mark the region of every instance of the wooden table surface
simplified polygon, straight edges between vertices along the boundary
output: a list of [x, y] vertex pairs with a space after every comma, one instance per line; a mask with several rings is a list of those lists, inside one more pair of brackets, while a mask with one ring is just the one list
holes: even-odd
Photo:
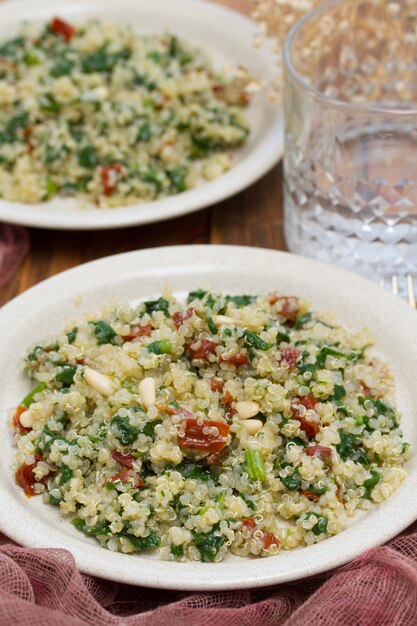
[[[246, 190], [227, 200], [208, 208], [177, 219], [144, 226], [104, 231], [77, 232], [30, 229], [31, 247], [28, 255], [15, 276], [9, 284], [0, 290], [0, 306], [33, 285], [59, 272], [91, 260], [127, 251], [158, 246], [205, 243], [250, 245], [285, 250], [282, 226], [283, 222], [282, 199], [282, 169], [280, 163], [265, 176]], [[250, 6], [249, 0], [216, 0], [222, 3], [247, 12]]]

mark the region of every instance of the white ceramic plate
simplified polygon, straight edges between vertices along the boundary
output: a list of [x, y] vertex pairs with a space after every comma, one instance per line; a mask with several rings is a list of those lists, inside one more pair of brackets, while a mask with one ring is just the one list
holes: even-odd
[[[19, 0], [0, 4], [0, 40], [15, 33], [23, 19], [43, 23], [56, 15], [75, 23], [98, 17], [103, 20], [132, 26], [139, 33], [171, 31], [208, 50], [216, 67], [221, 69], [226, 62], [233, 66], [243, 65], [261, 79], [270, 80], [275, 76], [276, 58], [270, 47], [255, 48], [253, 41], [257, 27], [249, 18], [216, 4], [202, 0], [60, 0], [59, 6], [55, 0]], [[235, 152], [234, 167], [218, 179], [203, 183], [195, 189], [159, 200], [112, 209], [81, 208], [76, 199], [54, 199], [47, 203], [29, 205], [0, 200], [0, 220], [25, 225], [45, 228], [82, 230], [116, 228], [155, 222], [189, 213], [221, 201], [249, 186], [263, 175], [281, 158], [283, 151], [283, 130], [282, 111], [276, 103], [271, 103], [265, 93], [256, 95], [247, 111], [251, 132], [247, 143]]]
[[[254, 587], [298, 579], [324, 571], [347, 562], [369, 548], [381, 544], [401, 531], [417, 517], [417, 407], [416, 403], [417, 339], [417, 315], [406, 304], [365, 279], [321, 263], [285, 253], [252, 248], [225, 246], [184, 246], [132, 252], [89, 263], [58, 275], [32, 288], [0, 310], [0, 370], [2, 374], [0, 393], [0, 440], [3, 444], [0, 459], [0, 530], [19, 543], [27, 546], [65, 548], [71, 551], [83, 572], [114, 580], [140, 585], [176, 589], [205, 590]], [[40, 498], [27, 499], [14, 482], [12, 432], [5, 415], [27, 392], [30, 386], [23, 373], [21, 355], [38, 339], [47, 338], [85, 312], [97, 312], [111, 300], [132, 302], [158, 295], [168, 284], [178, 296], [200, 287], [232, 293], [263, 293], [275, 289], [309, 298], [316, 310], [334, 310], [342, 324], [355, 328], [368, 325], [376, 336], [378, 349], [392, 365], [396, 379], [397, 404], [401, 412], [405, 439], [413, 445], [413, 452], [407, 466], [409, 476], [393, 496], [360, 519], [354, 520], [350, 527], [338, 535], [315, 545], [291, 551], [282, 551], [278, 556], [265, 559], [246, 559], [231, 557], [219, 564], [163, 562], [155, 556], [117, 554], [101, 548], [96, 541], [81, 534], [53, 507], [44, 504]]]

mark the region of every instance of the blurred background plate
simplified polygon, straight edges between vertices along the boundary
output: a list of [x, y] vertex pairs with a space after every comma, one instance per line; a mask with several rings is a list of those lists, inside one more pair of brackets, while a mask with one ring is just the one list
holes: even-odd
[[[403, 530], [417, 518], [417, 407], [416, 403], [417, 329], [414, 310], [401, 300], [361, 277], [316, 261], [286, 253], [254, 248], [212, 245], [208, 246], [179, 246], [132, 252], [95, 261], [60, 274], [30, 289], [0, 310], [0, 370], [4, 373], [0, 396], [0, 438], [2, 445], [0, 460], [0, 530], [19, 543], [29, 547], [69, 549], [82, 572], [116, 581], [152, 587], [195, 590], [219, 590], [256, 587], [291, 581], [332, 569], [349, 561], [370, 548], [382, 544]], [[308, 547], [281, 552], [276, 556], [264, 559], [231, 557], [220, 563], [170, 562], [159, 560], [157, 555], [126, 555], [105, 550], [94, 539], [82, 535], [52, 506], [45, 505], [41, 498], [27, 499], [15, 482], [13, 467], [13, 433], [6, 416], [28, 392], [30, 384], [23, 370], [22, 354], [38, 340], [50, 337], [86, 313], [98, 312], [111, 302], [136, 302], [157, 296], [169, 285], [179, 298], [198, 288], [227, 293], [265, 293], [275, 289], [309, 299], [314, 309], [334, 311], [340, 323], [352, 329], [368, 326], [376, 338], [376, 349], [391, 366], [395, 377], [396, 404], [401, 414], [401, 424], [405, 440], [411, 444], [411, 457], [405, 466], [409, 474], [400, 487], [389, 499], [354, 518], [346, 530], [335, 536]]]
[[[56, 15], [76, 24], [94, 18], [123, 25], [130, 25], [139, 33], [159, 33], [170, 31], [207, 50], [211, 56], [215, 67], [221, 69], [225, 62], [233, 67], [244, 66], [256, 77], [269, 81], [276, 75], [276, 57], [270, 45], [254, 47], [254, 37], [257, 31], [257, 24], [241, 14], [206, 0], [87, 0], [78, 1], [64, 0], [58, 3], [54, 0], [20, 0], [0, 4], [0, 40], [16, 33], [23, 19], [39, 23], [47, 22]], [[35, 227], [71, 230], [83, 230], [117, 228], [160, 221], [189, 213], [223, 200], [249, 186], [263, 175], [283, 156], [283, 113], [277, 103], [270, 102], [266, 94], [256, 94], [246, 112], [252, 131], [246, 144], [235, 152], [234, 167], [216, 180], [203, 183], [198, 187], [175, 196], [113, 209], [81, 208], [75, 199], [55, 199], [47, 203], [35, 204], [23, 204], [0, 200], [0, 220]]]

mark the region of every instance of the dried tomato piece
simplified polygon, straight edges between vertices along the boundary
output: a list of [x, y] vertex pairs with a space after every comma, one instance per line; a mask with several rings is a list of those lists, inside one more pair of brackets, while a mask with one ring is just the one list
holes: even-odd
[[17, 470], [15, 475], [17, 484], [22, 487], [27, 497], [31, 497], [36, 495], [34, 488], [35, 483], [40, 482], [45, 483], [51, 474], [49, 471], [41, 480], [37, 480], [34, 473], [34, 470], [39, 462], [43, 460], [42, 455], [35, 455], [35, 462], [31, 464], [24, 464], [20, 466]]
[[339, 485], [337, 485], [336, 490], [336, 494], [335, 494], [337, 499], [340, 503], [344, 503], [345, 502], [343, 497], [341, 489]]
[[[210, 381], [210, 385], [211, 391], [216, 392], [220, 392], [223, 390], [224, 382], [222, 379], [216, 378], [212, 378]], [[225, 403], [222, 400], [223, 404]]]
[[292, 406], [292, 410], [293, 418], [300, 422], [300, 428], [306, 433], [309, 438], [312, 438], [316, 436], [320, 429], [320, 424], [315, 421], [310, 421], [300, 414], [299, 410], [298, 405], [303, 405], [306, 409], [311, 410], [315, 409], [316, 403], [317, 405], [317, 400], [311, 396], [305, 396], [299, 400], [295, 401]]
[[360, 385], [362, 390], [362, 392], [365, 397], [369, 397], [373, 398], [377, 397], [377, 394], [374, 394], [370, 388], [362, 381], [360, 381]]
[[201, 339], [191, 343], [188, 347], [188, 351], [191, 359], [207, 359], [209, 355], [215, 353], [218, 344], [212, 341], [205, 339]]
[[117, 175], [125, 175], [125, 168], [119, 163], [115, 163], [110, 165], [102, 167], [101, 172], [101, 177], [103, 188], [104, 195], [109, 196], [114, 192], [117, 186]]
[[331, 448], [319, 445], [314, 446], [310, 446], [306, 447], [304, 451], [309, 456], [316, 457], [330, 466], [332, 462], [332, 450]]
[[201, 420], [204, 423], [200, 424], [200, 420], [188, 418], [183, 420], [184, 436], [178, 436], [178, 443], [180, 447], [213, 453], [219, 452], [227, 445], [230, 428], [229, 425], [223, 422], [206, 420]]
[[278, 304], [277, 311], [284, 319], [287, 323], [293, 324], [299, 313], [299, 306], [297, 298], [294, 296], [280, 296], [277, 294], [271, 294], [269, 301], [272, 304]]
[[318, 502], [318, 501], [320, 498], [320, 494], [314, 493], [307, 490], [302, 490], [301, 493], [304, 496], [309, 500], [313, 502]]
[[15, 430], [19, 432], [20, 434], [24, 434], [30, 432], [31, 428], [24, 427], [20, 422], [20, 417], [27, 409], [28, 408], [23, 405], [19, 405], [17, 408], [13, 417], [13, 423]]
[[121, 337], [125, 342], [130, 341], [134, 341], [141, 337], [147, 337], [151, 335], [152, 329], [151, 324], [144, 325], [138, 324], [130, 328], [130, 332], [126, 335], [122, 335]]
[[317, 406], [318, 401], [312, 396], [306, 395], [308, 396], [303, 396], [299, 401], [298, 399], [297, 404], [299, 404], [303, 405], [306, 409], [311, 410], [315, 410], [316, 404]]
[[181, 311], [175, 312], [172, 316], [172, 318], [177, 329], [180, 328], [187, 319], [191, 318], [195, 310], [195, 309], [191, 307], [185, 311]]
[[290, 370], [295, 369], [297, 365], [297, 361], [300, 354], [300, 351], [296, 348], [286, 348], [281, 350], [281, 361], [285, 361], [288, 365]]
[[275, 535], [264, 529], [259, 526], [254, 518], [250, 517], [252, 518], [247, 518], [242, 521], [242, 525], [248, 528], [254, 532], [259, 530], [262, 532], [262, 536], [261, 540], [262, 540], [265, 551], [273, 545], [280, 546], [279, 539]]
[[184, 417], [190, 417], [194, 419], [194, 416], [192, 412], [185, 408], [180, 407], [176, 407], [172, 405], [159, 405], [158, 407], [160, 411], [165, 412], [169, 415], [171, 416], [176, 415], [181, 415]]
[[247, 356], [246, 353], [242, 352], [236, 352], [236, 353], [226, 358], [222, 356], [222, 360], [225, 362], [232, 364], [236, 366], [246, 365], [249, 361]]
[[234, 400], [233, 396], [232, 396], [228, 390], [222, 395], [221, 401], [222, 405], [226, 406], [230, 406]]
[[144, 483], [138, 474], [130, 469], [123, 469], [112, 477], [106, 480], [106, 484], [110, 485], [118, 483], [120, 481], [123, 485], [130, 481], [133, 483], [134, 488], [140, 489], [144, 487]]
[[205, 457], [204, 461], [208, 464], [211, 465], [221, 465], [226, 457], [228, 448], [224, 447], [221, 451], [217, 452], [211, 453]]
[[52, 21], [50, 25], [50, 29], [53, 34], [60, 36], [66, 41], [69, 42], [74, 36], [76, 31], [75, 27], [57, 17], [55, 17]]
[[28, 126], [23, 129], [23, 136], [25, 140], [27, 147], [29, 155], [33, 152], [35, 146], [32, 140], [33, 131], [33, 127], [32, 126]]
[[112, 458], [117, 461], [120, 465], [124, 466], [130, 469], [133, 469], [133, 464], [135, 460], [135, 457], [128, 453], [126, 453], [122, 451], [113, 450], [111, 454]]

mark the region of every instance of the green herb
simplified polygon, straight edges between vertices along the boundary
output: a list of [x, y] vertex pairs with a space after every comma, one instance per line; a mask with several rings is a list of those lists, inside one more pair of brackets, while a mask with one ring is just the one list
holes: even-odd
[[90, 526], [86, 524], [85, 520], [78, 518], [74, 518], [71, 522], [77, 529], [81, 531], [85, 534], [89, 536], [93, 536], [104, 535], [109, 533], [109, 523], [103, 521], [99, 523], [95, 526]]
[[107, 433], [107, 428], [105, 425], [101, 426], [97, 433], [97, 435], [88, 435], [88, 437], [92, 443], [96, 443], [103, 440], [106, 437]]
[[70, 74], [74, 68], [75, 64], [73, 61], [64, 57], [61, 57], [56, 60], [50, 71], [50, 75], [55, 78], [58, 78]]
[[80, 151], [78, 157], [78, 161], [79, 165], [87, 169], [94, 169], [98, 164], [98, 157], [96, 148], [92, 145], [87, 145]]
[[273, 343], [269, 343], [265, 341], [257, 334], [249, 330], [245, 330], [244, 333], [245, 340], [248, 345], [253, 347], [259, 350], [263, 350], [264, 351], [270, 349], [275, 345]]
[[63, 465], [62, 468], [61, 475], [59, 483], [60, 486], [62, 486], [72, 479], [73, 475], [73, 470], [69, 467], [67, 465]]
[[19, 36], [8, 40], [0, 46], [0, 56], [8, 58], [13, 60], [16, 58], [16, 54], [25, 44], [25, 37]]
[[341, 431], [339, 433], [341, 442], [335, 447], [343, 461], [352, 460], [357, 463], [365, 465], [369, 465], [369, 460], [365, 451], [361, 446], [361, 441], [355, 435]]
[[29, 118], [28, 113], [23, 111], [13, 116], [7, 124], [4, 130], [0, 132], [0, 143], [11, 143], [19, 141], [18, 130], [27, 127], [29, 123]]
[[57, 102], [53, 96], [49, 94], [46, 94], [39, 97], [38, 102], [40, 109], [45, 112], [54, 113], [61, 111], [61, 105]]
[[72, 344], [75, 340], [78, 332], [78, 327], [74, 327], [68, 334], [67, 332], [67, 337], [68, 343]]
[[294, 328], [297, 330], [301, 329], [306, 324], [312, 320], [312, 313], [310, 312], [305, 313], [307, 314], [299, 315], [297, 316], [294, 322]]
[[65, 365], [60, 372], [55, 375], [55, 380], [62, 383], [66, 386], [70, 386], [74, 381], [74, 377], [77, 370], [77, 366], [73, 366]]
[[170, 551], [172, 555], [176, 558], [180, 558], [183, 557], [184, 553], [184, 548], [183, 544], [179, 544], [181, 545], [171, 545]]
[[223, 545], [225, 541], [225, 536], [216, 534], [219, 526], [217, 523], [213, 528], [211, 532], [207, 533], [200, 533], [192, 530], [193, 541], [199, 552], [203, 562], [213, 562], [219, 550]]
[[334, 385], [333, 395], [330, 399], [336, 402], [337, 403], [341, 401], [346, 395], [346, 390], [344, 386], [342, 385], [336, 385], [338, 384]]
[[173, 185], [178, 192], [184, 192], [187, 188], [186, 179], [188, 172], [187, 168], [183, 166], [178, 166], [168, 171], [168, 175]]
[[251, 481], [257, 480], [266, 481], [266, 470], [265, 465], [261, 451], [256, 449], [247, 449], [245, 453], [245, 468]]
[[249, 509], [250, 510], [253, 512], [256, 510], [256, 507], [254, 503], [249, 497], [244, 494], [240, 493], [237, 494], [244, 500], [244, 501]]
[[348, 360], [355, 361], [360, 358], [361, 354], [353, 350], [350, 354], [346, 354], [333, 348], [328, 346], [322, 347], [317, 356], [316, 363], [318, 368], [323, 369], [325, 366], [327, 356], [332, 356], [338, 358], [344, 358]]
[[149, 344], [148, 343], [147, 349], [148, 351], [157, 355], [165, 354], [169, 354], [170, 353], [172, 349], [172, 345], [170, 340], [164, 339], [165, 340], [161, 340], [153, 342]]
[[159, 547], [161, 541], [159, 537], [152, 531], [150, 531], [148, 536], [144, 537], [137, 537], [131, 534], [127, 533], [121, 533], [117, 534], [117, 537], [127, 539], [131, 544], [135, 551], [142, 551], [146, 549], [153, 549]]
[[324, 494], [327, 490], [326, 486], [322, 487], [309, 486], [307, 489], [308, 492], [314, 494], [320, 495]]
[[212, 334], [217, 334], [218, 330], [212, 318], [208, 316], [206, 319], [207, 320], [207, 324], [209, 329]]
[[277, 335], [276, 342], [278, 347], [280, 346], [281, 342], [290, 343], [290, 336], [287, 334], [283, 332], [278, 332]]
[[114, 53], [109, 53], [106, 49], [106, 44], [97, 50], [84, 56], [82, 59], [81, 64], [82, 71], [86, 73], [105, 72], [111, 72], [116, 64], [120, 61], [128, 59], [131, 55], [131, 50], [127, 49], [124, 49]]
[[202, 290], [199, 290], [195, 291], [189, 292], [187, 299], [187, 303], [189, 304], [194, 300], [202, 300], [207, 293], [207, 292]]
[[162, 58], [161, 54], [157, 51], [151, 51], [147, 54], [147, 58], [151, 60], [155, 63], [159, 65], [163, 64], [162, 63]]
[[39, 393], [43, 391], [46, 387], [46, 385], [44, 382], [40, 382], [40, 383], [36, 385], [28, 395], [22, 400], [21, 405], [22, 405], [28, 408], [32, 403], [34, 401], [34, 397]]
[[184, 478], [189, 479], [195, 479], [200, 480], [204, 482], [212, 481], [213, 483], [218, 484], [218, 479], [216, 475], [206, 467], [183, 461], [182, 463], [174, 467], [173, 469], [180, 472]]
[[307, 519], [312, 516], [318, 517], [317, 518], [317, 522], [312, 528], [312, 532], [317, 536], [327, 531], [328, 523], [328, 518], [325, 516], [321, 516], [313, 512], [308, 512], [306, 515], [306, 519]]
[[228, 303], [231, 302], [237, 306], [239, 308], [241, 308], [247, 306], [252, 303], [256, 301], [257, 297], [258, 296], [246, 295], [235, 295], [237, 296], [226, 295], [224, 300]]
[[280, 479], [285, 486], [286, 486], [288, 490], [296, 490], [300, 489], [302, 480], [300, 475], [296, 468], [293, 473], [285, 477], [280, 477]]
[[63, 500], [63, 497], [57, 498], [48, 493], [49, 499], [49, 503], [55, 506], [59, 506], [60, 502], [64, 501]]
[[112, 420], [111, 424], [113, 428], [115, 436], [119, 441], [122, 445], [126, 446], [130, 445], [135, 442], [138, 436], [140, 431], [137, 427], [131, 425], [128, 417], [123, 417], [116, 415]]
[[146, 311], [150, 316], [154, 312], [158, 311], [162, 311], [164, 313], [165, 317], [170, 318], [169, 309], [169, 302], [161, 297], [157, 300], [144, 302]]
[[377, 471], [371, 470], [371, 477], [368, 479], [364, 481], [363, 485], [365, 488], [365, 498], [370, 499], [372, 492], [372, 491], [376, 484], [380, 481], [381, 477], [379, 473]]
[[36, 53], [32, 51], [27, 51], [29, 52], [26, 52], [23, 58], [25, 65], [29, 67], [38, 65], [40, 63], [40, 59]]
[[283, 439], [284, 446], [292, 445], [296, 445], [300, 446], [304, 448], [308, 445], [308, 443], [299, 437], [288, 437], [284, 436]]
[[110, 325], [106, 322], [102, 320], [90, 322], [93, 327], [94, 331], [97, 341], [98, 345], [110, 344], [117, 345], [117, 334]]
[[151, 137], [151, 130], [150, 123], [146, 120], [141, 126], [137, 134], [136, 139], [137, 142], [146, 142], [150, 141]]
[[162, 423], [162, 420], [156, 420], [151, 422], [147, 422], [142, 431], [143, 433], [144, 434], [154, 440], [155, 436], [155, 429], [157, 425]]

